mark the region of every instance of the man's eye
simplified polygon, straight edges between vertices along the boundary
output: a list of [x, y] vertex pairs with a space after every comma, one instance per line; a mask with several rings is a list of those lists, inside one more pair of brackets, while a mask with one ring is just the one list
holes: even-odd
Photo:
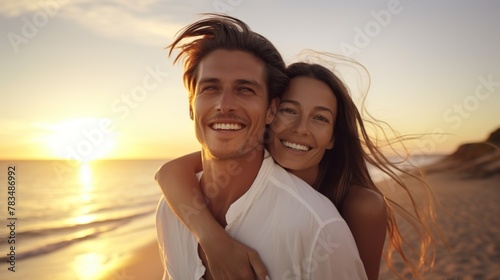
[[241, 87], [237, 88], [237, 91], [243, 93], [252, 93], [254, 92], [253, 89], [246, 87]]
[[202, 87], [200, 92], [212, 91], [216, 91], [217, 89], [217, 87], [215, 86], [206, 86]]

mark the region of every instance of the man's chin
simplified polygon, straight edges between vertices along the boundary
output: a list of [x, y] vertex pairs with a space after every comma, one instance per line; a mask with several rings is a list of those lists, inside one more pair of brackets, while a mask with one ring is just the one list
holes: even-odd
[[263, 149], [258, 149], [258, 146], [251, 146], [235, 147], [221, 146], [219, 147], [210, 147], [206, 150], [207, 158], [205, 159], [220, 160], [225, 160], [236, 159], [247, 156], [253, 155], [256, 150], [260, 151]]
[[207, 155], [206, 159], [209, 160], [224, 160], [229, 159], [236, 158], [241, 156], [241, 153], [239, 149], [232, 149], [215, 147], [211, 147], [207, 149], [205, 154]]

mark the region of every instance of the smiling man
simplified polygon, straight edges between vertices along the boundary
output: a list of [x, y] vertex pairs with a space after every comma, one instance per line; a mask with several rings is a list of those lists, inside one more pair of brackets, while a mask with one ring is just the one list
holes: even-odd
[[[260, 35], [251, 31], [244, 23], [231, 17], [213, 15], [184, 28], [170, 47], [171, 52], [176, 47], [182, 49], [176, 60], [184, 57], [184, 80], [189, 92], [190, 115], [194, 122], [197, 138], [202, 147], [202, 161], [203, 171], [199, 175], [202, 195], [211, 213], [230, 236], [255, 249], [267, 267], [270, 279], [367, 279], [355, 244], [347, 225], [331, 202], [300, 179], [288, 173], [273, 161], [263, 146], [265, 127], [272, 122], [276, 111], [279, 94], [284, 91], [289, 81], [285, 74], [285, 65], [279, 53], [269, 41]], [[178, 218], [162, 197], [157, 210], [157, 230], [159, 246], [165, 269], [164, 279], [212, 279], [206, 257], [196, 238]], [[260, 280], [265, 277], [256, 270], [256, 275]], [[189, 40], [187, 44], [180, 45], [182, 40]]]
[[[249, 53], [237, 50], [229, 50], [220, 49], [212, 51], [199, 63], [194, 97], [190, 104], [190, 108], [196, 128], [196, 135], [203, 148], [204, 158], [211, 163], [215, 163], [212, 159], [222, 160], [237, 159], [252, 151], [261, 145], [265, 125], [271, 123], [276, 110], [276, 99], [269, 100], [266, 88], [266, 76], [264, 64], [261, 60]], [[253, 168], [256, 174], [260, 166], [259, 159], [250, 161], [257, 165]], [[210, 170], [204, 168], [205, 173]], [[206, 177], [202, 176], [202, 183]]]

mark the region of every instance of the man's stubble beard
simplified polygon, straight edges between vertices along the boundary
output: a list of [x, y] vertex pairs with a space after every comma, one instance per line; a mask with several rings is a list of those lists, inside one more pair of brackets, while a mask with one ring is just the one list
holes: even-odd
[[259, 135], [259, 138], [254, 137], [248, 138], [244, 141], [244, 143], [239, 146], [229, 150], [222, 145], [216, 145], [220, 147], [219, 149], [214, 147], [210, 147], [210, 145], [205, 144], [204, 149], [205, 155], [209, 157], [205, 157], [207, 158], [221, 160], [227, 160], [240, 158], [246, 155], [250, 154], [254, 155], [253, 151], [257, 150], [263, 152], [264, 146], [263, 142], [265, 139], [264, 135], [265, 127]]

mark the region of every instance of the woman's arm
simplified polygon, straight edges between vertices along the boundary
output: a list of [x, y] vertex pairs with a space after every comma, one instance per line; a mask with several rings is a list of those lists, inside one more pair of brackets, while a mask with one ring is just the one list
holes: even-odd
[[162, 165], [155, 175], [155, 179], [158, 183], [167, 202], [173, 211], [178, 217], [189, 229], [196, 237], [199, 240], [204, 238], [208, 231], [203, 229], [208, 229], [215, 232], [222, 228], [216, 223], [216, 221], [207, 209], [207, 206], [200, 191], [199, 182], [195, 174], [202, 171], [201, 156], [200, 152], [196, 152], [173, 160]]
[[363, 187], [353, 186], [349, 191], [349, 193], [344, 202], [342, 210], [342, 215], [349, 227], [354, 238], [368, 278], [370, 280], [374, 280], [378, 279], [381, 258], [384, 245], [387, 228], [387, 214], [386, 205], [383, 197], [374, 191]]
[[196, 152], [165, 163], [157, 172], [155, 177], [171, 209], [196, 237], [207, 257], [208, 268], [214, 279], [266, 279], [267, 271], [256, 251], [230, 237], [212, 215], [208, 208], [202, 195], [196, 174], [202, 170], [201, 153]]

